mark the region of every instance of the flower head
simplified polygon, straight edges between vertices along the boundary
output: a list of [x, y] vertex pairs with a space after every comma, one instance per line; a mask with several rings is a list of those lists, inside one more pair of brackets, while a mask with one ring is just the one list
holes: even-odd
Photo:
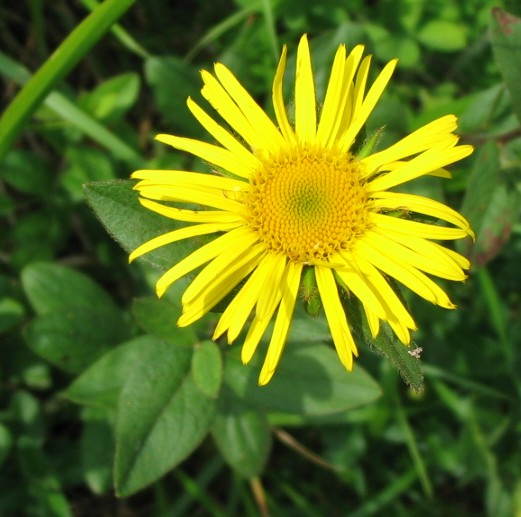
[[[353, 143], [382, 94], [395, 68], [396, 60], [387, 64], [369, 89], [367, 83], [371, 56], [363, 57], [363, 46], [356, 46], [348, 55], [343, 44], [336, 53], [323, 103], [318, 116], [308, 38], [301, 37], [296, 62], [294, 125], [289, 120], [281, 90], [287, 54], [284, 47], [273, 83], [272, 100], [277, 123], [273, 122], [223, 64], [216, 64], [213, 75], [203, 70], [203, 95], [227, 125], [217, 122], [189, 97], [187, 107], [218, 144], [161, 134], [156, 139], [199, 157], [221, 171], [221, 175], [171, 170], [140, 170], [134, 173], [142, 205], [166, 217], [191, 224], [145, 242], [130, 255], [131, 260], [163, 245], [201, 235], [216, 234], [215, 238], [177, 263], [158, 280], [156, 288], [160, 297], [174, 281], [204, 265], [182, 296], [183, 312], [177, 324], [187, 326], [202, 317], [237, 286], [241, 286], [221, 316], [214, 333], [214, 340], [226, 333], [229, 344], [247, 327], [241, 358], [246, 364], [253, 355], [271, 320], [275, 321], [266, 357], [258, 382], [265, 385], [272, 376], [281, 357], [304, 271], [313, 270], [322, 304], [340, 360], [350, 370], [357, 352], [341, 297], [346, 293], [355, 296], [362, 304], [372, 336], [378, 335], [380, 321], [387, 322], [404, 345], [410, 343], [410, 331], [416, 328], [413, 318], [386, 279], [392, 277], [428, 301], [446, 308], [454, 307], [445, 292], [429, 277], [433, 276], [458, 281], [464, 280], [469, 260], [434, 241], [463, 238], [473, 234], [468, 223], [460, 214], [441, 203], [421, 196], [395, 192], [390, 189], [426, 174], [449, 176], [444, 167], [471, 154], [472, 146], [458, 145], [455, 116], [448, 115], [428, 124], [384, 150], [363, 156], [353, 154]], [[413, 213], [431, 221], [421, 222], [407, 217]], [[201, 206], [198, 210], [182, 208], [184, 204]], [[450, 224], [442, 226], [436, 223], [437, 219]]]

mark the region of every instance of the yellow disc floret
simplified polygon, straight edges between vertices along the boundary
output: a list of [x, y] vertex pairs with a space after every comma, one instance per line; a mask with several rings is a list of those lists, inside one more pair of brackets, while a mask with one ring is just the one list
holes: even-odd
[[354, 241], [368, 229], [368, 213], [366, 188], [360, 176], [360, 164], [353, 156], [328, 149], [307, 146], [294, 148], [269, 157], [251, 179], [251, 187], [246, 198], [247, 218], [250, 225], [259, 235], [268, 250], [285, 253], [291, 261], [311, 264], [325, 261], [336, 252], [350, 249]]

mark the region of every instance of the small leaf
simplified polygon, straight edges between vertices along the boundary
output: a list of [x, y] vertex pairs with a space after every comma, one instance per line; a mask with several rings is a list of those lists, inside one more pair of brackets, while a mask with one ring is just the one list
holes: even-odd
[[211, 429], [212, 436], [219, 450], [228, 464], [239, 474], [249, 479], [261, 475], [269, 455], [271, 448], [272, 440], [271, 429], [266, 416], [263, 412], [247, 404], [235, 395], [231, 389], [224, 387], [221, 399], [221, 404]]
[[[107, 230], [122, 246], [127, 252], [131, 252], [145, 242], [157, 236], [176, 229], [184, 225], [144, 208], [138, 201], [138, 193], [132, 189], [136, 182], [129, 180], [116, 180], [112, 181], [90, 183], [84, 186], [85, 193], [89, 203]], [[167, 269], [190, 252], [195, 245], [189, 240], [162, 247], [143, 256], [143, 260], [163, 270]]]
[[11, 433], [7, 427], [0, 423], [0, 468], [4, 462], [9, 454], [12, 446], [13, 440]]
[[312, 416], [329, 414], [343, 411], [372, 402], [380, 396], [381, 392], [378, 385], [361, 366], [355, 365], [352, 372], [347, 372], [340, 362], [335, 352], [328, 346], [321, 344], [301, 344], [294, 346], [288, 342], [280, 364], [273, 378], [267, 386], [259, 387], [257, 381], [259, 371], [260, 353], [251, 365], [243, 365], [232, 353], [226, 354], [225, 371], [225, 381], [237, 395], [252, 405], [261, 407], [267, 410], [301, 414]]
[[0, 334], [8, 330], [21, 321], [24, 315], [24, 309], [22, 305], [17, 301], [11, 298], [7, 298], [0, 299]]
[[90, 113], [97, 119], [106, 122], [111, 122], [119, 118], [136, 102], [139, 92], [140, 83], [138, 74], [130, 72], [118, 75], [103, 82], [90, 92], [82, 94], [79, 102], [80, 106]]
[[112, 299], [102, 288], [86, 275], [67, 267], [49, 263], [33, 263], [24, 269], [21, 276], [23, 288], [34, 310], [41, 315], [54, 312], [64, 311], [74, 307], [95, 308], [106, 313], [107, 319], [113, 320], [112, 325], [117, 321], [123, 323], [120, 311]]
[[116, 410], [120, 392], [126, 380], [132, 373], [148, 356], [151, 350], [158, 346], [160, 340], [151, 336], [140, 336], [117, 347], [104, 355], [81, 374], [69, 387], [65, 392], [65, 396], [77, 403], [100, 406], [109, 409]]
[[205, 341], [196, 345], [192, 359], [192, 373], [194, 381], [203, 394], [210, 398], [216, 398], [220, 390], [223, 373], [223, 362], [221, 352], [215, 343], [211, 341]]
[[512, 99], [512, 105], [519, 121], [521, 124], [521, 91], [520, 87], [521, 81], [521, 19], [505, 11], [498, 7], [492, 9], [492, 15], [490, 24], [491, 34], [491, 41], [495, 60]]
[[176, 347], [164, 342], [160, 342], [150, 350], [126, 381], [120, 396], [116, 429], [116, 449], [115, 478], [116, 490], [119, 495], [125, 497], [154, 482], [185, 459], [204, 439], [214, 418], [217, 407], [217, 401], [206, 397], [198, 388], [189, 372], [192, 356], [192, 350], [182, 347]]
[[467, 43], [467, 29], [464, 25], [444, 20], [433, 20], [426, 23], [419, 31], [417, 35], [418, 41], [430, 49], [443, 52], [453, 52], [463, 49]]

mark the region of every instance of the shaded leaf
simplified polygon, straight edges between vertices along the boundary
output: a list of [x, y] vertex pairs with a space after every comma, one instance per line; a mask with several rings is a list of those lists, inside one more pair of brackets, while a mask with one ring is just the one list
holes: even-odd
[[222, 394], [220, 407], [212, 426], [211, 432], [216, 445], [228, 464], [239, 474], [250, 479], [261, 474], [268, 458], [272, 442], [271, 428], [265, 414], [242, 400], [230, 389], [225, 387]]
[[189, 372], [192, 355], [192, 350], [162, 342], [151, 348], [139, 366], [127, 379], [120, 396], [116, 429], [116, 447], [115, 480], [117, 493], [122, 496], [127, 496], [154, 482], [185, 459], [200, 443], [206, 435], [214, 418], [217, 407], [217, 401], [206, 397], [198, 388]]
[[521, 19], [509, 13], [496, 6], [492, 11], [492, 15], [490, 25], [491, 41], [495, 60], [503, 78], [507, 88], [510, 93], [514, 110], [520, 123], [521, 121]]
[[244, 365], [232, 354], [226, 354], [225, 371], [225, 380], [237, 395], [252, 405], [261, 407], [271, 411], [278, 411], [308, 415], [323, 415], [347, 410], [357, 406], [370, 403], [377, 399], [381, 393], [379, 386], [360, 365], [355, 365], [352, 372], [347, 372], [340, 362], [335, 352], [328, 346], [321, 344], [301, 344], [294, 346], [288, 343], [280, 364], [273, 378], [268, 385], [261, 387], [257, 384], [260, 352], [257, 357], [250, 365]]
[[196, 345], [194, 349], [194, 353], [192, 359], [192, 373], [194, 381], [199, 389], [209, 398], [216, 398], [220, 390], [223, 373], [223, 362], [221, 353], [216, 344], [211, 341], [205, 341]]

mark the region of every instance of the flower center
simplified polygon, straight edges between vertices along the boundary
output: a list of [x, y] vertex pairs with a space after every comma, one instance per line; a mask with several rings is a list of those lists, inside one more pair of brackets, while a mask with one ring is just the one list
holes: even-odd
[[360, 177], [360, 163], [349, 154], [340, 155], [335, 150], [310, 147], [295, 148], [282, 152], [263, 161], [263, 166], [251, 177], [251, 186], [245, 202], [248, 211], [247, 218], [250, 225], [260, 236], [268, 250], [285, 253], [291, 261], [309, 263], [327, 260], [335, 252], [349, 249], [359, 236], [363, 234], [369, 226], [366, 188]]

